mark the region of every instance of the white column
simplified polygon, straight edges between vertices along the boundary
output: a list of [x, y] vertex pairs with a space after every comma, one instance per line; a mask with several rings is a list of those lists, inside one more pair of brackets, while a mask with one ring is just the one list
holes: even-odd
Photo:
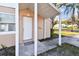
[[34, 55], [37, 56], [37, 37], [38, 33], [37, 35], [38, 29], [37, 31], [38, 27], [37, 24], [38, 26], [37, 21], [38, 23], [37, 19], [38, 21], [37, 16], [37, 3], [35, 3], [34, 8], [35, 8], [34, 11]]
[[44, 27], [43, 33], [44, 31], [44, 40], [46, 37], [46, 19], [44, 17], [44, 21], [43, 24], [44, 22], [44, 26], [43, 29]]
[[16, 52], [16, 56], [19, 56], [19, 7], [17, 2], [15, 10], [15, 15], [16, 27], [16, 38], [15, 43], [16, 41], [16, 48], [15, 46]]
[[60, 47], [62, 42], [61, 41], [61, 20], [59, 15], [58, 19], [59, 17], [59, 43]]

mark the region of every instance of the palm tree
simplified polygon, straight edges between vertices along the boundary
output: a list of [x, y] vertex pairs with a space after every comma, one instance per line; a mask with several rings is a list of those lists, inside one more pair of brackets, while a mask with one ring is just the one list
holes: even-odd
[[[65, 7], [64, 14], [69, 15], [70, 13], [71, 12], [72, 12], [71, 17], [70, 17], [72, 21], [72, 26], [74, 23], [78, 24], [79, 27], [79, 25], [78, 22], [75, 22], [76, 18], [75, 20], [75, 12], [77, 9], [78, 18], [79, 20], [79, 4], [77, 3], [66, 3], [58, 4], [54, 3], [55, 6], [59, 8], [61, 8], [63, 5]], [[72, 30], [73, 32], [73, 27]]]

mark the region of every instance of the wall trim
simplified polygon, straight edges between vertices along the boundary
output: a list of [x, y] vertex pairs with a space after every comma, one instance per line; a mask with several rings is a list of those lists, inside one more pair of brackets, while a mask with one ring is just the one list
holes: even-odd
[[6, 35], [11, 34], [15, 34], [15, 31], [11, 31], [9, 32], [0, 32], [0, 35]]

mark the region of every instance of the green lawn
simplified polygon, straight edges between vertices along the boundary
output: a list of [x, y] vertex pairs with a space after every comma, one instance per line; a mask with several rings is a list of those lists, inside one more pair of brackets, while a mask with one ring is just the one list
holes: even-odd
[[[79, 35], [79, 32], [75, 32], [65, 31], [61, 31], [61, 35], [66, 36], [78, 35]], [[58, 31], [54, 31], [55, 34], [58, 34]]]
[[[79, 32], [75, 32], [67, 31], [64, 30], [64, 32], [62, 29], [61, 34], [62, 37], [69, 36], [69, 37], [75, 35], [79, 35]], [[52, 38], [58, 38], [59, 34], [59, 31], [58, 30], [54, 30], [54, 32], [52, 34]]]
[[39, 54], [39, 56], [79, 56], [79, 48], [69, 44], [62, 44], [62, 46], [58, 46], [55, 48], [43, 53]]

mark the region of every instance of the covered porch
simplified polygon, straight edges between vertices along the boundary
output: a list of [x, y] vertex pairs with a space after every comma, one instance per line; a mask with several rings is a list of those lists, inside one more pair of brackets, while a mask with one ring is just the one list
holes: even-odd
[[[37, 54], [39, 54], [52, 49], [56, 47], [57, 44], [59, 44], [59, 39], [58, 38], [54, 39], [51, 38], [51, 34], [52, 22], [53, 20], [50, 18], [55, 17], [58, 15], [59, 15], [59, 10], [58, 12], [57, 8], [55, 8], [53, 4], [49, 3], [39, 3], [37, 4], [38, 8], [38, 12], [37, 12], [40, 17], [41, 15], [41, 20], [38, 16], [38, 35], [37, 48]], [[41, 10], [41, 11], [40, 12], [40, 10]]]
[[[23, 34], [24, 36], [23, 31], [24, 29], [22, 23], [23, 25], [22, 17], [19, 19], [21, 19], [20, 22], [20, 42], [21, 44], [19, 50], [20, 48], [20, 52], [19, 55], [28, 56], [32, 55], [33, 57], [34, 53], [34, 48], [35, 50], [34, 45], [35, 47], [34, 43], [37, 42], [37, 54], [39, 54], [54, 48], [56, 47], [56, 44], [53, 43], [56, 43], [52, 40], [51, 42], [51, 40], [47, 41], [47, 40], [46, 41], [42, 41], [42, 42], [38, 40], [42, 40], [49, 39], [51, 36], [50, 35], [51, 31], [50, 33], [51, 27], [51, 21], [50, 17], [54, 17], [59, 14], [58, 10], [55, 8], [53, 4], [45, 3], [41, 3], [37, 4], [37, 22], [36, 22], [34, 17], [36, 10], [34, 12], [34, 4], [20, 4], [20, 6], [21, 10], [20, 8], [21, 14], [19, 15], [25, 16], [29, 16], [27, 17], [31, 16], [32, 18], [32, 29], [31, 27], [32, 31], [32, 35], [31, 33], [32, 37], [30, 40], [23, 40]], [[34, 24], [35, 23], [37, 23], [37, 31], [35, 31], [35, 27], [36, 28]], [[24, 12], [24, 10], [26, 10], [27, 9], [32, 11], [26, 12]], [[36, 36], [37, 34], [37, 40], [33, 40], [36, 39], [35, 36], [36, 38], [35, 34]], [[37, 32], [36, 34], [34, 33]], [[23, 11], [21, 11], [22, 9]], [[57, 40], [56, 42], [58, 42]]]

